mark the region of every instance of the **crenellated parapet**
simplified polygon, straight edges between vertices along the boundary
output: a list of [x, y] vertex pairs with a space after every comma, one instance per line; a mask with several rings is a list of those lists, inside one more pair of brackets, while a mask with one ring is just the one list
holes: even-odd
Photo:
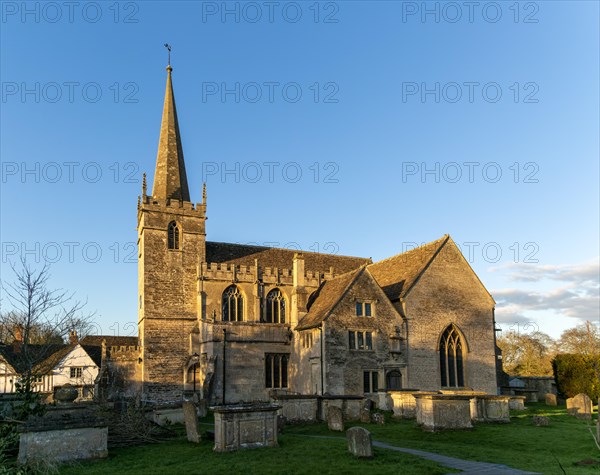
[[[265, 284], [293, 286], [293, 270], [285, 268], [253, 266], [240, 265], [227, 263], [203, 263], [199, 268], [199, 278], [203, 280], [212, 280], [232, 282], [240, 282], [255, 283], [258, 281]], [[304, 285], [308, 287], [318, 287], [322, 282], [333, 278], [335, 274], [331, 268], [328, 272], [322, 272], [306, 271], [304, 274]]]
[[107, 347], [107, 355], [110, 359], [114, 361], [137, 360], [141, 356], [142, 346], [113, 346]]

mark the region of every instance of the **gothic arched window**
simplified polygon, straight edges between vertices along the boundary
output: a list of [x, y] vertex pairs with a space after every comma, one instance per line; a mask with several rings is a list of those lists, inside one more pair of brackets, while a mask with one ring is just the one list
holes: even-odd
[[273, 289], [267, 294], [266, 298], [265, 321], [268, 323], [285, 323], [285, 298], [282, 292], [278, 289]]
[[230, 285], [224, 292], [222, 298], [222, 321], [243, 321], [243, 312], [244, 302], [243, 295], [236, 285]]
[[387, 373], [386, 378], [386, 390], [400, 390], [402, 387], [402, 378], [400, 370], [392, 370]]
[[454, 325], [449, 325], [441, 336], [439, 348], [440, 358], [441, 387], [464, 387], [464, 365], [463, 358], [464, 344], [458, 331]]
[[178, 226], [176, 222], [174, 221], [169, 223], [168, 230], [168, 249], [176, 250], [180, 248], [180, 235]]

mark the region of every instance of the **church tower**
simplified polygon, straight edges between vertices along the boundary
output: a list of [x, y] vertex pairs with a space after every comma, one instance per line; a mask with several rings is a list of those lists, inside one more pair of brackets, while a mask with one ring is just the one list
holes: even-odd
[[190, 355], [190, 345], [189, 336], [197, 322], [198, 311], [197, 268], [205, 261], [206, 251], [205, 241], [206, 195], [204, 190], [202, 203], [196, 204], [191, 202], [186, 173], [182, 145], [172, 84], [172, 68], [169, 63], [167, 67], [167, 79], [158, 150], [152, 191], [148, 196], [145, 174], [143, 181], [141, 198], [138, 202], [138, 289], [139, 293], [138, 324], [140, 343], [142, 347], [142, 383], [143, 399], [157, 403], [181, 400], [184, 380], [184, 366]]

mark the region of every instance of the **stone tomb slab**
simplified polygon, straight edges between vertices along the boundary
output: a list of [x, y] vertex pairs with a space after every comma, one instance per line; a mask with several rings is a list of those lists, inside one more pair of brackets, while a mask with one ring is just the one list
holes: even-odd
[[92, 407], [84, 404], [72, 404], [53, 407], [49, 406], [44, 416], [30, 417], [20, 428], [20, 441], [18, 459], [19, 464], [42, 461], [59, 463], [104, 458], [108, 456], [107, 442], [108, 438], [108, 428], [106, 422], [95, 414]]
[[273, 446], [277, 446], [277, 412], [281, 406], [273, 404], [241, 404], [233, 405], [218, 406], [214, 408], [215, 420], [215, 443], [214, 450], [218, 452], [234, 451], [241, 449]]
[[481, 422], [504, 423], [509, 423], [510, 419], [509, 404], [510, 396], [494, 395], [480, 395], [475, 398], [476, 413], [475, 420]]
[[524, 411], [525, 409], [525, 401], [526, 397], [524, 396], [509, 396], [509, 409], [511, 410], [520, 411]]
[[417, 407], [416, 414], [417, 424], [421, 426], [424, 431], [453, 430], [462, 429], [472, 429], [471, 413], [470, 402], [473, 396], [463, 395], [447, 395], [439, 394], [433, 395], [417, 394], [415, 395]]

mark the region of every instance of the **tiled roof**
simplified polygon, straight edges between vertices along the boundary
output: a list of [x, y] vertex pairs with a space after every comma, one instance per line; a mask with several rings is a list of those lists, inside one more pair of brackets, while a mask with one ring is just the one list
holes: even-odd
[[370, 272], [389, 298], [393, 301], [405, 296], [410, 290], [439, 251], [450, 239], [448, 235], [444, 235], [442, 238], [406, 252], [397, 255], [372, 264], [368, 266]]
[[300, 321], [296, 329], [303, 330], [316, 327], [325, 320], [353, 283], [358, 277], [365, 270], [366, 266], [362, 266], [355, 270], [336, 277], [326, 282], [317, 290], [317, 294], [313, 303], [308, 312]]
[[[227, 263], [250, 266], [254, 266], [254, 260], [258, 259], [259, 266], [263, 268], [267, 267], [284, 269], [292, 269], [294, 255], [299, 252], [298, 250], [216, 242], [206, 242], [207, 263]], [[346, 256], [302, 251], [304, 258], [306, 271], [319, 272], [329, 272], [330, 267], [334, 267], [334, 274], [340, 274], [345, 273], [372, 262], [369, 258]]]
[[102, 347], [102, 341], [106, 340], [107, 347], [116, 346], [138, 346], [138, 338], [129, 336], [120, 336], [98, 335], [89, 335], [80, 340], [81, 345], [85, 347], [87, 346]]
[[49, 373], [52, 369], [56, 367], [60, 361], [68, 355], [76, 346], [76, 344], [71, 344], [63, 347], [53, 353], [47, 358], [33, 368], [33, 372], [36, 374], [41, 375]]
[[0, 353], [9, 364], [19, 373], [25, 372], [29, 366], [34, 368], [42, 362], [64, 347], [64, 345], [50, 344], [46, 345], [36, 344], [31, 344], [27, 345], [27, 349], [19, 348], [16, 343], [11, 345], [0, 345]]

